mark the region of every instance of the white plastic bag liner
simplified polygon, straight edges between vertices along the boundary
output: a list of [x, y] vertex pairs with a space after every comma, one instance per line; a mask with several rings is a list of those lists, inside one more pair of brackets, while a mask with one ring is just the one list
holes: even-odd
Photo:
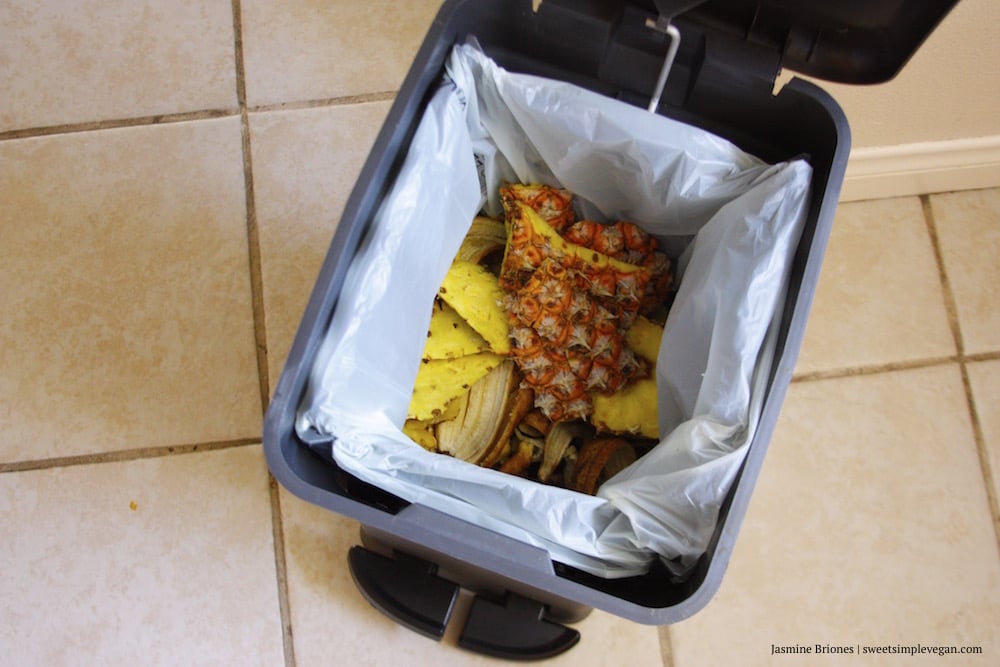
[[[342, 469], [386, 491], [546, 549], [555, 560], [607, 578], [642, 574], [657, 556], [682, 575], [706, 549], [721, 504], [741, 464], [759, 416], [789, 269], [807, 209], [811, 169], [805, 161], [768, 165], [709, 133], [562, 82], [506, 72], [472, 45], [454, 48], [443, 84], [430, 101], [401, 170], [351, 265], [314, 368], [297, 425], [298, 432], [332, 435], [332, 456]], [[667, 321], [656, 368], [661, 444], [605, 484], [595, 497], [522, 479], [423, 450], [401, 432], [425, 340], [434, 296], [474, 216], [483, 209], [499, 215], [498, 187], [503, 180], [564, 186], [581, 200], [582, 213], [588, 218], [633, 220], [672, 248], [683, 247], [681, 284]]]

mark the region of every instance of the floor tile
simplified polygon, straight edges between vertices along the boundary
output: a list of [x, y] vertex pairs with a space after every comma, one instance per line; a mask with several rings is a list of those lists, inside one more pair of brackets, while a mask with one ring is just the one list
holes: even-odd
[[[1000, 647], [1000, 559], [958, 367], [951, 364], [921, 369], [793, 384], [720, 591], [702, 612], [668, 629], [676, 667], [711, 664], [768, 665], [921, 664], [995, 664]], [[772, 646], [845, 645], [858, 653], [867, 645], [982, 646], [980, 656], [949, 656], [935, 663], [933, 656], [772, 655]]]
[[[361, 666], [395, 664], [423, 665], [486, 666], [501, 664], [495, 659], [479, 656], [457, 648], [450, 637], [451, 629], [439, 643], [426, 638], [393, 622], [372, 607], [358, 592], [347, 569], [346, 558], [348, 547], [359, 543], [359, 525], [354, 521], [298, 499], [283, 491], [281, 498], [288, 576], [290, 609], [294, 633], [296, 664], [301, 667], [329, 665], [331, 655], [336, 655], [341, 663]], [[566, 653], [543, 664], [555, 666], [600, 667], [624, 664], [660, 667], [662, 663], [656, 628], [636, 624], [595, 610], [576, 627], [581, 633], [581, 642]]]
[[47, 0], [11, 0], [0, 4], [0, 25], [4, 26], [0, 53], [0, 131], [209, 109], [232, 108], [237, 104], [232, 10], [229, 2], [203, 0], [150, 0], [140, 3], [123, 0], [86, 0], [70, 3]]
[[266, 318], [270, 388], [275, 386], [346, 200], [389, 108], [389, 101], [353, 105], [251, 114], [250, 121], [254, 169], [254, 191], [262, 257], [263, 290]]
[[262, 0], [242, 0], [242, 18], [247, 94], [248, 103], [253, 106], [301, 100], [325, 99], [398, 89], [440, 5], [440, 0], [421, 0], [409, 3], [374, 0], [362, 3], [349, 0], [293, 0], [279, 4]]
[[938, 271], [919, 198], [912, 197], [841, 204], [838, 209], [797, 368], [798, 373], [872, 365], [951, 355], [955, 354], [955, 344], [948, 323]]
[[954, 296], [965, 352], [968, 354], [1000, 350], [1000, 261], [1000, 188], [933, 195], [930, 200], [945, 267]]
[[0, 461], [46, 458], [139, 447], [259, 437], [261, 416], [253, 335], [239, 120], [235, 118], [119, 129], [0, 142], [0, 265]]
[[968, 363], [967, 368], [977, 414], [985, 442], [994, 488], [994, 496], [1000, 499], [1000, 360]]
[[231, 664], [273, 666], [282, 662], [281, 621], [277, 603], [268, 481], [259, 445], [216, 451], [114, 463], [105, 463], [0, 475], [0, 515], [5, 539], [0, 540], [0, 606], [4, 611], [0, 634], [4, 665], [101, 665], [177, 664], [190, 665]]

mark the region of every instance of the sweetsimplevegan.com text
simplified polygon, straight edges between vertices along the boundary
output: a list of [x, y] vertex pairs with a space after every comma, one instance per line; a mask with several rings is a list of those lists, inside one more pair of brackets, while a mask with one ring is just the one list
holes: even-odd
[[771, 644], [771, 654], [788, 654], [831, 655], [835, 654], [854, 655], [908, 655], [912, 656], [921, 654], [942, 656], [947, 655], [957, 655], [982, 654], [982, 646], [956, 646], [952, 645], [896, 644], [863, 645], [859, 644], [795, 644], [789, 645]]

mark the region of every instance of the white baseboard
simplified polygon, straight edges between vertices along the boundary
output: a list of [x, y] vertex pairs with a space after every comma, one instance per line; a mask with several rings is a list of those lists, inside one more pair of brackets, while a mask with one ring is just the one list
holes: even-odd
[[993, 187], [1000, 187], [1000, 135], [983, 137], [880, 147], [865, 147], [852, 149], [841, 194], [840, 201], [850, 201]]

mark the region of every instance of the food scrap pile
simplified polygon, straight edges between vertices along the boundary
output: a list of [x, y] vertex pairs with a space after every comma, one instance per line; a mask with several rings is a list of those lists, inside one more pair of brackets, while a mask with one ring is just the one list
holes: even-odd
[[438, 292], [404, 431], [424, 448], [517, 475], [591, 494], [609, 477], [634, 461], [653, 445], [657, 437], [656, 385], [652, 375], [673, 282], [672, 266], [655, 239], [631, 222], [601, 223], [576, 219], [570, 192], [545, 185], [507, 185], [500, 190], [505, 220], [476, 217]]

